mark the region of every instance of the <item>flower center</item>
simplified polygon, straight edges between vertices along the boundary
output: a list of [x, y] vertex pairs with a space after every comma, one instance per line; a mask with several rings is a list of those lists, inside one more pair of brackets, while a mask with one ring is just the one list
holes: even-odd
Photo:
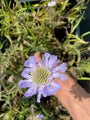
[[40, 67], [36, 68], [36, 69], [33, 73], [33, 83], [34, 81], [37, 85], [48, 82], [48, 78], [50, 75], [50, 73], [43, 67]]

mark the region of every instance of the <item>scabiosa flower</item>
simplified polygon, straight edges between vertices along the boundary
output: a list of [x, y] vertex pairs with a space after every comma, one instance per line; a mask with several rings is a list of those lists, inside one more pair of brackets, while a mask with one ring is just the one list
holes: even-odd
[[37, 117], [37, 119], [42, 119], [44, 116], [45, 115], [39, 114], [35, 117]]
[[56, 5], [56, 2], [54, 1], [52, 1], [48, 3], [48, 7], [52, 7]]
[[47, 51], [44, 55], [44, 61], [42, 60], [41, 59], [40, 63], [36, 63], [36, 58], [34, 56], [30, 56], [28, 60], [25, 61], [24, 66], [27, 67], [23, 70], [22, 75], [25, 79], [26, 80], [21, 80], [19, 83], [20, 88], [28, 88], [28, 90], [24, 93], [25, 97], [34, 96], [32, 95], [38, 94], [37, 98], [37, 102], [41, 103], [40, 102], [41, 96], [46, 97], [52, 95], [54, 95], [58, 89], [59, 90], [61, 88], [60, 83], [57, 83], [52, 80], [56, 78], [61, 78], [59, 79], [64, 81], [68, 78], [65, 75], [60, 73], [61, 72], [65, 73], [66, 69], [67, 71], [66, 63], [63, 63], [57, 67], [56, 66], [57, 63], [61, 61], [57, 60], [57, 56], [55, 55], [50, 55]]

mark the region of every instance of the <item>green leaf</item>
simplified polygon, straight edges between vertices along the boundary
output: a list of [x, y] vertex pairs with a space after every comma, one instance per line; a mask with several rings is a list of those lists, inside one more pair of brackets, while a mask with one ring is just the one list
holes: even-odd
[[51, 117], [53, 117], [48, 113], [47, 112], [41, 105], [42, 111], [46, 116]]
[[10, 112], [7, 112], [3, 118], [3, 120], [10, 120], [12, 117], [13, 112], [12, 111], [8, 111]]
[[67, 6], [69, 0], [66, 0], [61, 2], [62, 6], [62, 9], [60, 10], [65, 10], [65, 9]]
[[5, 39], [0, 45], [0, 51], [2, 49], [4, 44], [6, 41]]
[[80, 23], [83, 17], [82, 15], [80, 18], [76, 20], [76, 22], [74, 26], [72, 26], [71, 32], [72, 34]]
[[31, 49], [31, 47], [29, 47], [27, 48], [22, 50], [22, 54], [23, 53]]
[[38, 10], [39, 12], [41, 8], [46, 5], [49, 1], [50, 0], [48, 0], [44, 1], [38, 8]]
[[27, 36], [28, 39], [33, 40], [35, 39], [31, 36]]
[[27, 10], [27, 8], [23, 8], [19, 9], [16, 13], [19, 13]]
[[83, 77], [79, 78], [76, 79], [80, 80], [90, 80], [90, 78], [86, 77]]
[[10, 11], [11, 8], [10, 7], [11, 1], [9, 1], [9, 5], [7, 0], [4, 0], [6, 6]]
[[31, 2], [28, 2], [28, 8], [29, 6], [32, 13], [36, 11], [35, 10], [34, 7], [29, 3]]
[[9, 41], [11, 44], [12, 46], [12, 40], [10, 36], [11, 35], [5, 35], [5, 36]]
[[87, 32], [82, 35], [81, 34], [81, 38], [85, 37], [86, 35], [90, 34], [90, 31]]

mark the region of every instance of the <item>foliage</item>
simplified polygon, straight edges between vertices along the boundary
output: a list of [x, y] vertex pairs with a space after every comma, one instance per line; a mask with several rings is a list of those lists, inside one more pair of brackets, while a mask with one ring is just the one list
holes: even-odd
[[[70, 117], [67, 112], [59, 102], [58, 104], [59, 108], [55, 107], [57, 106], [56, 98], [54, 97], [46, 98], [46, 100], [42, 100], [42, 104], [37, 104], [36, 101], [36, 96], [28, 98], [24, 98], [23, 93], [24, 89], [21, 91], [18, 86], [18, 82], [22, 79], [21, 74], [21, 73], [23, 69], [23, 65], [25, 61], [29, 56], [34, 55], [37, 51], [41, 51], [43, 53], [47, 51], [51, 53], [52, 54], [56, 54], [61, 61], [63, 61], [67, 62], [68, 67], [68, 71], [79, 79], [82, 78], [85, 72], [89, 74], [90, 74], [90, 58], [88, 57], [84, 59], [82, 59], [83, 54], [86, 54], [90, 49], [89, 42], [85, 42], [83, 38], [86, 35], [90, 33], [90, 32], [86, 33], [79, 37], [75, 35], [75, 31], [77, 27], [81, 21], [84, 15], [85, 14], [80, 11], [85, 8], [85, 2], [86, 1], [82, 0], [75, 5], [76, 6], [70, 7], [73, 5], [68, 1], [70, 0], [61, 0], [63, 1], [56, 0], [57, 3], [56, 6], [49, 8], [47, 4], [51, 0], [47, 0], [38, 4], [37, 10], [34, 9], [35, 4], [33, 7], [28, 1], [27, 3], [23, 3], [23, 5], [16, 0], [14, 4], [12, 5], [13, 7], [11, 9], [11, 2], [8, 3], [7, 0], [1, 0], [0, 5], [0, 26], [1, 24], [0, 31], [0, 72], [1, 70], [0, 77], [0, 100], [1, 108], [0, 113], [1, 111], [0, 118], [2, 120], [26, 120], [33, 119], [33, 117], [40, 113], [44, 114], [44, 118], [42, 119], [49, 120], [47, 119], [53, 120], [54, 118], [58, 120], [63, 119], [70, 119]], [[59, 36], [60, 32], [60, 31], [64, 30], [63, 37]], [[56, 31], [59, 31], [59, 34], [56, 33]]]

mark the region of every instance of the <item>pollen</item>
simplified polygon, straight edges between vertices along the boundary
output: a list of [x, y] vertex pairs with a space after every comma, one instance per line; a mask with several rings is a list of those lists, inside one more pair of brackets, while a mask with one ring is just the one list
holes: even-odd
[[36, 69], [33, 73], [33, 82], [37, 84], [38, 85], [43, 83], [47, 83], [48, 81], [48, 77], [50, 77], [50, 73], [43, 67], [40, 67], [36, 68]]

